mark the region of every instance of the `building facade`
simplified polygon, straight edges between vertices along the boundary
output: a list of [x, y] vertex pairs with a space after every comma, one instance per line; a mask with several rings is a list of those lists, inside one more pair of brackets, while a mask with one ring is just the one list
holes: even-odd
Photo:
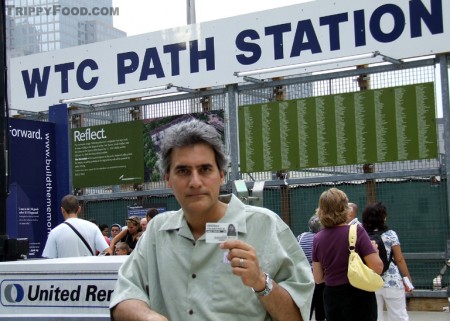
[[112, 0], [98, 0], [94, 1], [80, 0], [6, 0], [6, 33], [8, 52], [10, 58], [66, 48], [101, 41], [124, 37], [126, 37], [126, 33], [113, 27], [113, 16], [119, 14], [119, 7], [112, 7]]

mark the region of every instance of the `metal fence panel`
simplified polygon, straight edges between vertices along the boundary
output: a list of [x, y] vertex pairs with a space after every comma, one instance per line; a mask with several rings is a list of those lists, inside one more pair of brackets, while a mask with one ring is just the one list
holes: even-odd
[[[435, 159], [313, 168], [283, 172], [238, 173], [234, 176], [245, 180], [250, 189], [254, 181], [266, 181], [263, 204], [277, 213], [288, 223], [295, 235], [307, 230], [308, 219], [315, 212], [320, 194], [326, 189], [335, 186], [345, 191], [351, 200], [359, 205], [360, 214], [367, 203], [374, 200], [381, 201], [387, 205], [389, 226], [397, 232], [415, 284], [419, 288], [432, 290], [432, 280], [442, 269], [448, 257], [447, 241], [449, 237], [448, 192], [445, 172], [444, 129], [442, 120], [438, 120], [439, 156]], [[226, 124], [225, 137], [228, 150], [237, 141], [238, 133], [230, 130], [229, 123], [238, 116], [229, 112], [242, 105], [353, 92], [366, 89], [375, 89], [437, 81], [435, 59], [406, 62], [400, 66], [382, 64], [360, 68], [274, 79], [262, 82], [237, 85], [235, 92], [221, 89], [207, 89], [197, 92], [125, 102], [92, 106], [79, 106], [71, 110], [72, 128], [122, 122], [138, 119], [147, 122], [160, 117], [222, 110]], [[147, 204], [166, 204], [168, 210], [176, 210], [179, 206], [163, 181], [146, 183], [141, 186], [129, 185], [95, 187], [75, 191], [83, 202], [83, 212], [84, 218], [94, 218], [100, 223], [124, 225], [128, 206]], [[228, 94], [237, 96], [237, 106], [229, 106]], [[232, 183], [228, 178], [222, 192], [232, 192]], [[449, 273], [445, 273], [444, 283], [448, 283]], [[436, 84], [436, 97], [441, 94]]]

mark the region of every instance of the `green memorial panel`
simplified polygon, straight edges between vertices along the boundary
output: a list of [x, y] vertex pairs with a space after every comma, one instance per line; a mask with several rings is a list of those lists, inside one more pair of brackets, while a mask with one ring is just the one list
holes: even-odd
[[434, 89], [434, 83], [419, 84], [356, 92], [261, 104], [241, 106], [238, 110], [241, 172], [292, 170], [317, 167], [436, 158], [438, 152], [436, 128]]

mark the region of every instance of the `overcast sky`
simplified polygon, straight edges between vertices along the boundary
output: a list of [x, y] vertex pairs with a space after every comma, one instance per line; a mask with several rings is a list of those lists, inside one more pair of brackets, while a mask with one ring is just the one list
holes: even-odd
[[[186, 4], [188, 0], [113, 0], [113, 6], [119, 8], [119, 15], [114, 17], [114, 26], [126, 32], [129, 36], [186, 25], [187, 21]], [[279, 7], [291, 5], [314, 0], [228, 0], [224, 1], [210, 0], [195, 0], [196, 22], [198, 23], [253, 12]]]

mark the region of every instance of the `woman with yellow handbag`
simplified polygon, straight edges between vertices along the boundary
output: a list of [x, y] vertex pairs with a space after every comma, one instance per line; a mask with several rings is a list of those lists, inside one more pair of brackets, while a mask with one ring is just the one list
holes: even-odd
[[[347, 276], [349, 257], [349, 227], [346, 223], [350, 209], [347, 195], [342, 191], [336, 188], [331, 188], [320, 195], [319, 206], [316, 212], [324, 228], [315, 235], [313, 242], [313, 250], [312, 254], [314, 279], [316, 283], [325, 282], [324, 297], [325, 312], [327, 321], [377, 321], [377, 307], [375, 293], [362, 290], [351, 285]], [[358, 223], [355, 249], [369, 268], [380, 274], [383, 268], [383, 264], [366, 231]]]

